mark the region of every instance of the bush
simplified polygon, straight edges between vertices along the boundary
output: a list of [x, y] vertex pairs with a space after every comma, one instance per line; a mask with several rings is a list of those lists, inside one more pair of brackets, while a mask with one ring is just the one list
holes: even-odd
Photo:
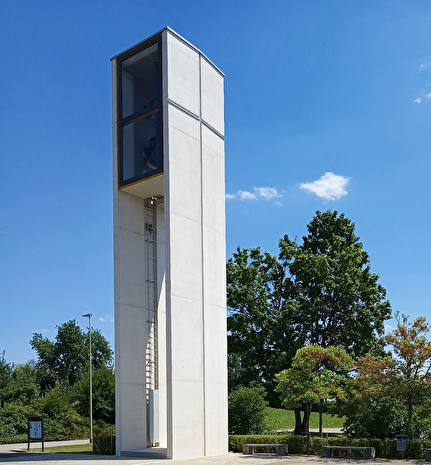
[[116, 438], [114, 433], [114, 435], [99, 435], [94, 437], [93, 444], [93, 453], [100, 455], [115, 455], [116, 452], [115, 445]]
[[263, 387], [252, 386], [248, 387], [240, 386], [229, 394], [228, 402], [229, 432], [236, 434], [255, 434], [262, 433], [265, 428], [265, 411], [267, 404], [265, 400], [266, 393]]
[[27, 416], [35, 413], [30, 408], [26, 406], [6, 405], [4, 408], [0, 408], [0, 443], [4, 443], [23, 442], [27, 441], [28, 421]]

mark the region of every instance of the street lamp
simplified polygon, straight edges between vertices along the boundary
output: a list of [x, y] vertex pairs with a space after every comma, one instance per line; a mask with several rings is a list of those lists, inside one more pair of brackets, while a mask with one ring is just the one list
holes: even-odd
[[92, 396], [92, 361], [91, 338], [91, 318], [92, 314], [88, 313], [81, 316], [90, 318], [89, 319], [89, 404], [90, 426], [90, 443], [94, 442], [93, 441], [93, 419]]

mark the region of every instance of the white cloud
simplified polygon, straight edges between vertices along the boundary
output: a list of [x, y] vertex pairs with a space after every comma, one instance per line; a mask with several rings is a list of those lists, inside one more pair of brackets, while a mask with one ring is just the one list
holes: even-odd
[[239, 196], [241, 200], [255, 200], [256, 198], [255, 194], [251, 193], [251, 192], [239, 190], [238, 193]]
[[417, 103], [419, 104], [423, 102], [425, 98], [428, 102], [431, 98], [431, 93], [423, 93], [422, 95], [413, 101], [413, 103]]
[[315, 193], [319, 197], [323, 198], [327, 200], [337, 200], [343, 196], [348, 194], [345, 188], [349, 182], [348, 178], [343, 176], [337, 175], [331, 172], [326, 172], [321, 178], [313, 182], [309, 183], [301, 183], [300, 188], [310, 192]]
[[254, 187], [254, 190], [261, 196], [266, 200], [269, 200], [276, 197], [282, 197], [277, 191], [275, 188], [269, 187]]
[[105, 323], [112, 323], [114, 320], [112, 316], [111, 315], [107, 315], [104, 317], [99, 317], [99, 321]]
[[226, 194], [225, 197], [228, 201], [229, 200], [234, 198], [237, 196], [234, 194]]
[[425, 69], [430, 66], [431, 66], [431, 62], [427, 62], [429, 63], [422, 63], [419, 67], [418, 72], [419, 72]]
[[282, 207], [283, 205], [280, 201], [276, 201], [275, 204], [276, 205]]

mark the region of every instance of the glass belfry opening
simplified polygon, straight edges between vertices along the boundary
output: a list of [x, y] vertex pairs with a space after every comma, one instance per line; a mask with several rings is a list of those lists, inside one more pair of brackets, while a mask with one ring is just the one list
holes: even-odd
[[120, 157], [119, 170], [119, 185], [123, 186], [156, 174], [163, 171], [161, 117], [161, 43], [160, 38], [148, 43], [122, 57], [118, 64], [118, 73], [120, 94], [119, 109], [119, 153]]

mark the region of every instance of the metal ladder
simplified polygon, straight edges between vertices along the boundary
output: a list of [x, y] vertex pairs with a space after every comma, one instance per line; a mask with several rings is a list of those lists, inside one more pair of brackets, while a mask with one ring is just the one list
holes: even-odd
[[147, 199], [146, 204], [147, 221], [146, 222], [146, 234], [147, 270], [147, 337], [148, 337], [146, 349], [146, 397], [148, 402], [150, 389], [154, 390], [158, 389], [158, 383], [157, 336], [157, 259], [156, 236], [156, 217], [155, 206], [156, 198], [152, 197]]

